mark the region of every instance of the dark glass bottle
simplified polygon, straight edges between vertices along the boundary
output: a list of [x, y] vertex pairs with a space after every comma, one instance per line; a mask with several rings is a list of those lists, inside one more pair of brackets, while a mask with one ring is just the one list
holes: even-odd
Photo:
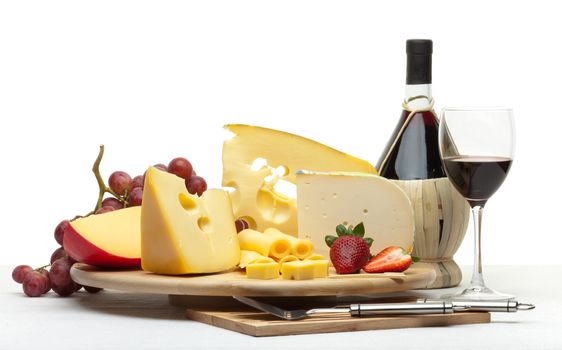
[[406, 180], [413, 180], [446, 177], [439, 155], [438, 134], [439, 122], [433, 111], [433, 100], [431, 90], [432, 76], [431, 61], [433, 48], [431, 40], [414, 39], [406, 42], [407, 63], [406, 90], [402, 113], [398, 123], [377, 165], [380, 175], [389, 179]]

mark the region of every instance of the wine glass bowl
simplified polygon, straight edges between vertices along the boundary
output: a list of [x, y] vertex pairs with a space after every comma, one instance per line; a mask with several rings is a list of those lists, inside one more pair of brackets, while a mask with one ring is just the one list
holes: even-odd
[[512, 109], [502, 108], [470, 108], [446, 108], [442, 110], [439, 132], [439, 146], [445, 172], [455, 189], [468, 201], [473, 213], [475, 237], [473, 273], [469, 288], [458, 294], [444, 296], [448, 298], [471, 300], [500, 300], [509, 299], [513, 296], [497, 292], [487, 287], [484, 282], [482, 270], [481, 247], [481, 224], [483, 208], [488, 200], [499, 188], [506, 178], [512, 163], [514, 148], [514, 126]]

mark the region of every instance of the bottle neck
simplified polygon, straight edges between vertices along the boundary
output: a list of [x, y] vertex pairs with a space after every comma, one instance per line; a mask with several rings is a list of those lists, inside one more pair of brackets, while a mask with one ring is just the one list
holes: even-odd
[[429, 109], [432, 102], [432, 84], [407, 84], [405, 90], [405, 94], [404, 103], [408, 110], [420, 110]]

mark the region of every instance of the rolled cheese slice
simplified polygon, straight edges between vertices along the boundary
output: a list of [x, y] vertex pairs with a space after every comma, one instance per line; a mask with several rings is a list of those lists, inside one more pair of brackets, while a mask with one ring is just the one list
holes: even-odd
[[278, 260], [278, 264], [281, 266], [284, 263], [293, 261], [297, 261], [299, 260], [296, 256], [292, 255], [288, 255]]
[[264, 256], [257, 252], [248, 250], [241, 250], [241, 257], [239, 265], [240, 268], [245, 268], [250, 264], [264, 263], [275, 262], [272, 258]]
[[323, 255], [315, 253], [314, 253], [303, 259], [306, 260], [327, 260]]
[[238, 234], [239, 243], [242, 250], [250, 250], [259, 253], [264, 256], [270, 256], [277, 259], [280, 259], [290, 254], [291, 250], [289, 241], [288, 240], [270, 235], [266, 235], [260, 232], [250, 229], [245, 229]]
[[310, 255], [314, 252], [314, 248], [312, 242], [307, 239], [300, 239], [284, 233], [279, 230], [275, 228], [269, 228], [264, 231], [264, 235], [268, 235], [280, 239], [284, 239], [288, 241], [290, 245], [291, 254], [295, 256], [299, 259], [304, 259]]

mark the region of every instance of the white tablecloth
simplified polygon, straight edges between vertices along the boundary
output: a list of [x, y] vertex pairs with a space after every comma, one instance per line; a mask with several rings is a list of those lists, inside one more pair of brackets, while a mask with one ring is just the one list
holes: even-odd
[[[94, 294], [80, 292], [69, 298], [56, 297], [52, 291], [47, 297], [35, 298], [24, 297], [20, 286], [11, 280], [11, 267], [3, 265], [0, 269], [0, 349], [57, 349], [245, 349], [315, 349], [363, 349], [382, 350], [397, 348], [416, 350], [429, 349], [498, 349], [505, 350], [528, 349], [562, 349], [562, 266], [492, 266], [485, 269], [485, 276], [490, 286], [517, 295], [517, 300], [535, 303], [538, 307], [533, 311], [508, 314], [499, 313], [493, 314], [491, 324], [466, 325], [445, 327], [417, 328], [308, 335], [256, 338], [185, 319], [183, 308], [169, 306], [166, 295], [133, 294], [111, 291]], [[422, 291], [420, 295], [437, 296], [450, 290]], [[465, 273], [464, 284], [469, 279], [470, 269], [462, 269]]]

